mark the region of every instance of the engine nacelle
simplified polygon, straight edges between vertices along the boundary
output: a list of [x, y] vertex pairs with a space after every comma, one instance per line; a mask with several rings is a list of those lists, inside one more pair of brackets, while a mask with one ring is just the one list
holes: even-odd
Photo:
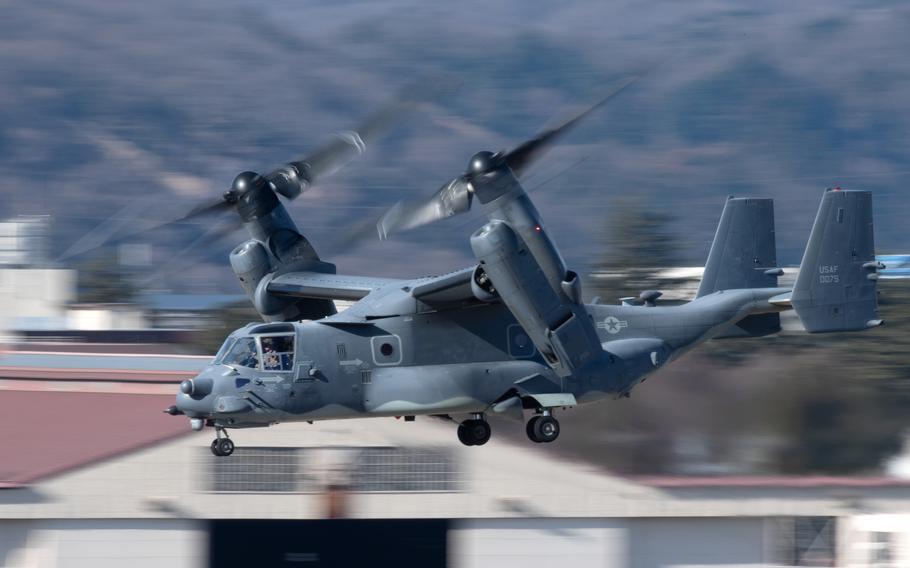
[[274, 274], [269, 253], [261, 242], [254, 240], [248, 240], [237, 247], [230, 253], [230, 263], [244, 290], [252, 302], [255, 309], [266, 318], [281, 315], [291, 303], [288, 299], [277, 297], [268, 293], [267, 286]]
[[471, 286], [472, 292], [477, 299], [481, 301], [490, 303], [499, 301], [499, 296], [493, 285], [491, 280], [484, 270], [483, 266], [479, 265], [474, 270], [471, 279]]
[[569, 376], [603, 352], [594, 327], [583, 305], [573, 301], [578, 292], [577, 276], [572, 274], [558, 292], [554, 289], [540, 263], [518, 234], [505, 221], [493, 220], [471, 236], [471, 247], [480, 263], [479, 267], [489, 279], [496, 293], [509, 309], [553, 369], [562, 376]]
[[248, 240], [235, 248], [230, 254], [230, 263], [233, 270], [239, 279], [242, 287], [248, 296], [252, 297], [259, 283], [265, 275], [271, 272], [272, 268], [269, 254], [263, 244], [255, 240]]
[[334, 265], [311, 259], [299, 259], [299, 255], [293, 256], [307, 247], [312, 250], [305, 238], [298, 239], [291, 238], [288, 242], [293, 246], [279, 247], [279, 251], [283, 251], [292, 259], [283, 264], [277, 259], [278, 267], [273, 267], [273, 257], [262, 242], [254, 239], [249, 240], [236, 247], [230, 254], [231, 266], [256, 311], [261, 314], [266, 321], [297, 321], [303, 319], [318, 319], [336, 313], [333, 301], [290, 297], [277, 295], [269, 291], [269, 285], [275, 276], [286, 271], [303, 270], [334, 273], [335, 269]]

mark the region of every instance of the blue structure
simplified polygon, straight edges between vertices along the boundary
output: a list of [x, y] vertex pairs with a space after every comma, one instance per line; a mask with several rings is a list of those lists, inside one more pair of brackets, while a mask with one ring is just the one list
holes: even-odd
[[910, 278], [910, 254], [902, 255], [879, 255], [875, 258], [880, 262], [885, 265], [884, 269], [879, 270], [878, 275], [884, 279], [903, 279]]

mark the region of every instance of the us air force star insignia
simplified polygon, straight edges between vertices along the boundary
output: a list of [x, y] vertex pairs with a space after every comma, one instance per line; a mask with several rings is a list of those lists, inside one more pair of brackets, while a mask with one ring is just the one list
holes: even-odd
[[602, 322], [597, 324], [598, 328], [604, 329], [611, 334], [617, 334], [624, 328], [628, 327], [628, 322], [617, 318], [613, 316], [608, 316]]

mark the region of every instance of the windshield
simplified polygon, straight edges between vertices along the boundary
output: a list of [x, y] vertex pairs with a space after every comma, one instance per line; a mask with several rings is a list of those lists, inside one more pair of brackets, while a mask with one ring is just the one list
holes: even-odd
[[214, 357], [213, 362], [218, 364], [222, 360], [230, 348], [236, 340], [230, 336], [223, 344], [218, 351]]
[[262, 349], [263, 359], [263, 369], [269, 371], [292, 371], [294, 362], [294, 334], [287, 334], [285, 335], [277, 335], [261, 336], [260, 340]]
[[251, 368], [258, 368], [259, 361], [258, 352], [255, 339], [252, 337], [243, 337], [236, 340], [228, 353], [222, 360], [222, 364], [239, 366]]

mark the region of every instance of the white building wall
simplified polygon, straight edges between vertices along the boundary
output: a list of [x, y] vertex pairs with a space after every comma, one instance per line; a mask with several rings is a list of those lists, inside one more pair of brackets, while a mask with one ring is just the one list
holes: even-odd
[[529, 566], [561, 566], [577, 568], [626, 568], [628, 564], [628, 533], [624, 520], [606, 519], [531, 518], [525, 519], [504, 518], [500, 519], [469, 519], [455, 522], [450, 530], [448, 540], [449, 565], [453, 568], [523, 568]]
[[753, 568], [769, 566], [765, 547], [765, 518], [668, 518], [578, 519], [553, 518], [517, 519], [466, 519], [455, 522], [449, 534], [449, 565], [456, 568], [526, 567], [531, 565], [614, 568]]
[[630, 531], [629, 552], [630, 561], [628, 568], [738, 567], [743, 566], [767, 566], [764, 538], [765, 520], [760, 518], [647, 518], [628, 520], [628, 526]]
[[0, 559], [5, 567], [54, 568], [157, 568], [164, 566], [171, 568], [200, 568], [207, 565], [207, 538], [204, 523], [186, 520], [159, 520], [151, 519], [105, 520], [68, 519], [64, 520], [4, 521], [0, 525]]
[[843, 540], [840, 550], [842, 565], [851, 568], [905, 568], [910, 566], [910, 514], [869, 514], [854, 516], [843, 520], [841, 533]]
[[67, 269], [33, 269], [1, 268], [0, 273], [0, 331], [10, 328], [16, 324], [39, 328], [48, 326], [59, 327], [64, 321], [66, 314], [66, 305], [76, 299], [76, 271]]
[[117, 307], [95, 308], [77, 307], [67, 311], [66, 320], [66, 328], [74, 330], [128, 330], [143, 329], [149, 326], [141, 309], [126, 307]]

